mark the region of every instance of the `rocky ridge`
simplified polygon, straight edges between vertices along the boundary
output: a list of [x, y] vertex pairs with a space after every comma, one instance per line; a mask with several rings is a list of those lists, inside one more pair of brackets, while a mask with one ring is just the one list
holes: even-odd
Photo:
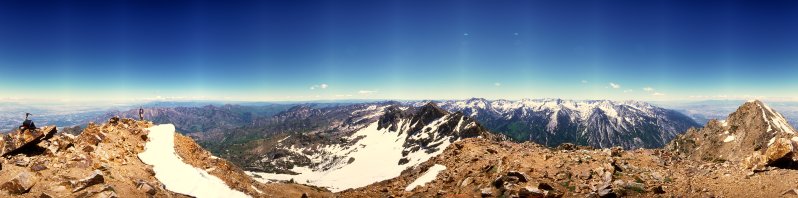
[[[90, 124], [77, 136], [61, 133], [53, 133], [50, 137], [42, 136], [38, 143], [18, 147], [16, 151], [0, 160], [0, 196], [7, 197], [187, 197], [187, 196], [169, 191], [155, 178], [152, 168], [137, 158], [137, 154], [142, 152], [147, 141], [148, 127], [152, 126], [151, 122], [112, 118], [107, 124]], [[187, 163], [203, 169], [225, 181], [227, 185], [252, 197], [294, 196], [299, 198], [303, 193], [317, 197], [329, 195], [329, 191], [295, 184], [262, 184], [253, 180], [242, 171], [225, 160], [215, 159], [206, 151], [200, 148], [191, 140], [183, 136], [178, 136], [176, 148], [180, 157]]]
[[690, 130], [673, 141], [667, 148], [677, 151], [686, 157], [697, 160], [714, 161], [730, 161], [736, 163], [742, 163], [744, 167], [754, 170], [762, 170], [769, 166], [777, 166], [787, 168], [795, 167], [798, 160], [798, 134], [782, 115], [760, 101], [748, 101], [731, 114], [724, 120], [710, 120], [704, 128]]

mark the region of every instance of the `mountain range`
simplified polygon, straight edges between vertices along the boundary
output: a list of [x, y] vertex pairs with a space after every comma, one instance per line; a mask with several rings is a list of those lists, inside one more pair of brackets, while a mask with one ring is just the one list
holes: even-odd
[[[470, 99], [453, 101], [379, 102], [344, 104], [312, 104], [251, 107], [234, 105], [148, 108], [145, 117], [178, 124], [163, 124], [114, 118], [118, 116], [130, 117], [134, 110], [108, 113], [112, 118], [102, 125], [89, 124], [83, 129], [69, 128], [74, 132], [45, 135], [29, 144], [9, 144], [12, 153], [24, 153], [7, 157], [0, 178], [0, 196], [114, 196], [118, 193], [161, 196], [210, 195], [268, 197], [276, 196], [353, 197], [434, 197], [438, 196], [525, 197], [708, 196], [743, 196], [774, 197], [798, 192], [787, 180], [798, 179], [798, 153], [798, 134], [783, 115], [761, 101], [747, 101], [722, 120], [709, 120], [706, 126], [689, 128], [670, 137], [665, 129], [676, 128], [686, 116], [642, 102], [580, 101], [549, 99], [511, 101], [501, 100]], [[526, 127], [543, 129], [526, 134], [545, 133], [549, 139], [576, 134], [616, 137], [605, 146], [599, 137], [599, 148], [589, 146], [590, 142], [537, 143], [535, 139], [514, 139], [508, 132], [491, 129], [509, 122], [524, 122]], [[665, 147], [624, 150], [626, 144], [638, 148], [645, 144], [632, 144], [649, 138], [629, 139], [621, 134], [639, 135], [650, 126], [654, 137], [674, 139], [654, 142]], [[192, 179], [194, 187], [171, 180], [198, 174], [202, 177]], [[581, 133], [563, 129], [601, 130], [597, 126], [610, 133]], [[30, 176], [36, 172], [58, 175], [61, 179]], [[47, 187], [63, 185], [68, 191]], [[80, 180], [67, 175], [89, 176]], [[745, 188], [764, 189], [755, 192]]]
[[677, 135], [692, 127], [701, 126], [688, 117], [678, 112], [658, 107], [644, 102], [630, 101], [619, 102], [606, 100], [591, 100], [581, 101], [557, 99], [525, 99], [513, 101], [509, 100], [489, 100], [477, 98], [466, 100], [443, 101], [439, 103], [442, 108], [454, 112], [459, 111], [475, 119], [492, 131], [504, 134], [516, 141], [530, 141], [549, 146], [556, 146], [563, 143], [573, 143], [579, 145], [586, 145], [601, 148], [620, 146], [628, 149], [635, 148], [655, 148], [662, 147]]

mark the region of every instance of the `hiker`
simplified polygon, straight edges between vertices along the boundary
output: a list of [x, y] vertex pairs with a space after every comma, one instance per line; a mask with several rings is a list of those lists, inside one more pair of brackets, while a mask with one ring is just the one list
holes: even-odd
[[139, 112], [140, 120], [143, 121], [143, 116], [144, 112], [143, 107], [140, 107]]
[[36, 127], [32, 120], [29, 119], [29, 116], [33, 115], [29, 113], [26, 113], [25, 118], [22, 125], [19, 127], [20, 131], [21, 132], [27, 129], [34, 130], [36, 129]]

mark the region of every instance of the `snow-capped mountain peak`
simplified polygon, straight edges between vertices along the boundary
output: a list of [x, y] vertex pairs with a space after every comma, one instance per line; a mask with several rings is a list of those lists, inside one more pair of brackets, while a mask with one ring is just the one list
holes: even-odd
[[[692, 119], [677, 112], [657, 107], [644, 102], [634, 101], [627, 101], [619, 102], [607, 100], [568, 100], [552, 98], [542, 99], [498, 100], [489, 100], [478, 98], [474, 98], [466, 100], [455, 100], [439, 102], [440, 107], [446, 110], [454, 112], [463, 112], [466, 116], [473, 117], [492, 131], [505, 134], [517, 141], [525, 141], [529, 140], [549, 146], [555, 146], [559, 144], [568, 142], [601, 147], [622, 146], [626, 148], [649, 147], [659, 147], [664, 145], [677, 134], [682, 132], [691, 127], [699, 126]], [[416, 107], [423, 103], [414, 103]]]

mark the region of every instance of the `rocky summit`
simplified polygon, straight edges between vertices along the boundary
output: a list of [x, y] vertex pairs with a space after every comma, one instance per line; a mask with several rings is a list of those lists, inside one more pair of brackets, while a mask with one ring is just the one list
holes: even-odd
[[[12, 132], [3, 136], [5, 157], [0, 160], [0, 197], [189, 197], [189, 195], [174, 192], [157, 177], [152, 165], [142, 162], [138, 155], [145, 151], [145, 145], [149, 142], [151, 122], [126, 119], [113, 118], [104, 124], [90, 124], [77, 136], [64, 133], [57, 133], [56, 127], [44, 127], [34, 133], [26, 132]], [[222, 181], [222, 185], [251, 197], [290, 197], [311, 196], [316, 197], [329, 196], [329, 191], [301, 185], [276, 183], [270, 184], [259, 183], [249, 177], [241, 170], [225, 160], [214, 157], [195, 143], [188, 137], [175, 133], [175, 145], [173, 151], [185, 163], [191, 165], [195, 169], [204, 171], [209, 175], [204, 177], [215, 177]], [[196, 181], [181, 181], [188, 184]]]
[[756, 170], [761, 170], [768, 166], [797, 167], [795, 163], [798, 159], [798, 154], [796, 144], [798, 144], [798, 134], [782, 115], [760, 101], [749, 101], [741, 106], [725, 120], [710, 120], [705, 127], [700, 129], [691, 129], [673, 141], [667, 148], [675, 150], [689, 158], [708, 161], [731, 161], [737, 163], [742, 163], [745, 168]]

